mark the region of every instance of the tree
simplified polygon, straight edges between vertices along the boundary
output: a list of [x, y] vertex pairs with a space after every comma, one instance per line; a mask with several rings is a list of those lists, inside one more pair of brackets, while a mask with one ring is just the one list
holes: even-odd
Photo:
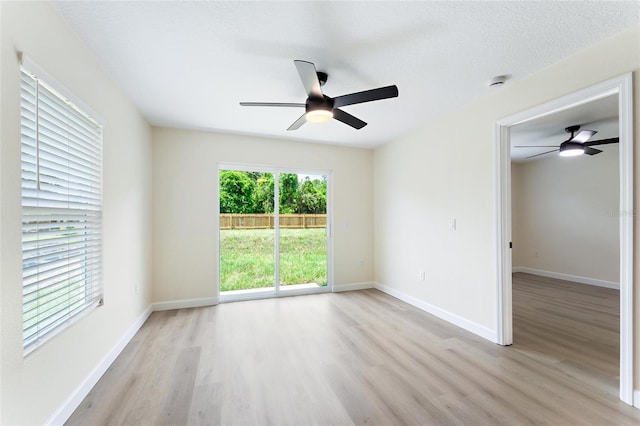
[[326, 179], [316, 179], [312, 180], [307, 176], [303, 182], [299, 189], [299, 199], [297, 212], [303, 214], [321, 214], [326, 213]]
[[255, 206], [254, 213], [261, 213], [270, 214], [274, 212], [274, 175], [270, 173], [263, 173], [256, 180], [255, 192], [254, 194]]
[[[220, 213], [229, 213], [252, 214], [250, 213], [270, 214], [274, 213], [274, 174], [270, 173], [223, 170], [220, 173]], [[299, 180], [299, 175], [294, 173], [282, 173], [279, 177], [279, 201], [281, 214], [321, 214], [326, 213], [326, 195], [327, 185], [326, 178], [311, 180], [308, 175], [303, 180]]]
[[224, 170], [220, 172], [220, 213], [254, 213], [255, 205], [254, 193], [256, 184], [246, 173], [237, 171]]
[[279, 212], [282, 214], [287, 214], [296, 213], [299, 195], [298, 190], [298, 175], [294, 173], [280, 173], [279, 185], [280, 193], [279, 199], [280, 205]]

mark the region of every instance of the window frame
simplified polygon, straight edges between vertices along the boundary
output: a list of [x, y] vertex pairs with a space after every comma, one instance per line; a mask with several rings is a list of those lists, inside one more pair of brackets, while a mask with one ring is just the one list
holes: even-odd
[[[58, 83], [30, 61], [23, 61], [20, 70], [21, 180], [23, 324], [23, 349], [25, 357], [56, 335], [103, 303], [104, 294], [103, 269], [103, 180], [104, 176], [103, 157], [103, 124], [93, 113]], [[45, 301], [44, 288], [57, 295]]]

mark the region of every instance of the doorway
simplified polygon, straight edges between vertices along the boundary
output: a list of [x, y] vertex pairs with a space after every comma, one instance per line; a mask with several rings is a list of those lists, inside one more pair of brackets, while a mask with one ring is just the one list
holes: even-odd
[[323, 171], [277, 169], [266, 167], [231, 165], [220, 165], [218, 172], [219, 204], [218, 226], [219, 234], [219, 277], [218, 282], [219, 298], [221, 302], [324, 292], [331, 290], [330, 221], [330, 173]]
[[497, 318], [498, 344], [509, 345], [513, 343], [512, 310], [512, 259], [511, 244], [512, 240], [510, 127], [573, 108], [603, 98], [614, 95], [618, 95], [619, 125], [619, 166], [620, 188], [619, 206], [620, 264], [620, 370], [619, 396], [621, 400], [629, 405], [633, 404], [633, 254], [633, 199], [632, 74], [629, 73], [579, 91], [498, 121], [496, 125], [497, 165], [497, 280]]

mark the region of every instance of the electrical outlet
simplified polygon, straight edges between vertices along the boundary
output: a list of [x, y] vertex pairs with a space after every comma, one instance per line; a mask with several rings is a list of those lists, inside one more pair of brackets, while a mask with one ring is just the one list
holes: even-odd
[[424, 271], [420, 271], [419, 274], [419, 278], [421, 281], [425, 281], [426, 279], [426, 272]]
[[540, 257], [539, 255], [539, 251], [537, 250], [534, 251], [534, 256], [535, 258], [539, 258]]
[[365, 261], [361, 259], [359, 262], [359, 266], [362, 267], [364, 267], [365, 263]]

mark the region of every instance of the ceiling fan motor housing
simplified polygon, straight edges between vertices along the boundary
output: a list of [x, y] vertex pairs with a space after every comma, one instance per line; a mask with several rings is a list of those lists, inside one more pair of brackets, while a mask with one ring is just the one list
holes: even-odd
[[333, 99], [328, 97], [329, 96], [324, 95], [322, 99], [309, 97], [306, 101], [306, 112], [317, 110], [332, 110], [334, 106], [334, 103]]
[[573, 156], [580, 155], [584, 153], [585, 149], [584, 145], [582, 143], [576, 142], [570, 140], [562, 143], [559, 148], [559, 156]]

